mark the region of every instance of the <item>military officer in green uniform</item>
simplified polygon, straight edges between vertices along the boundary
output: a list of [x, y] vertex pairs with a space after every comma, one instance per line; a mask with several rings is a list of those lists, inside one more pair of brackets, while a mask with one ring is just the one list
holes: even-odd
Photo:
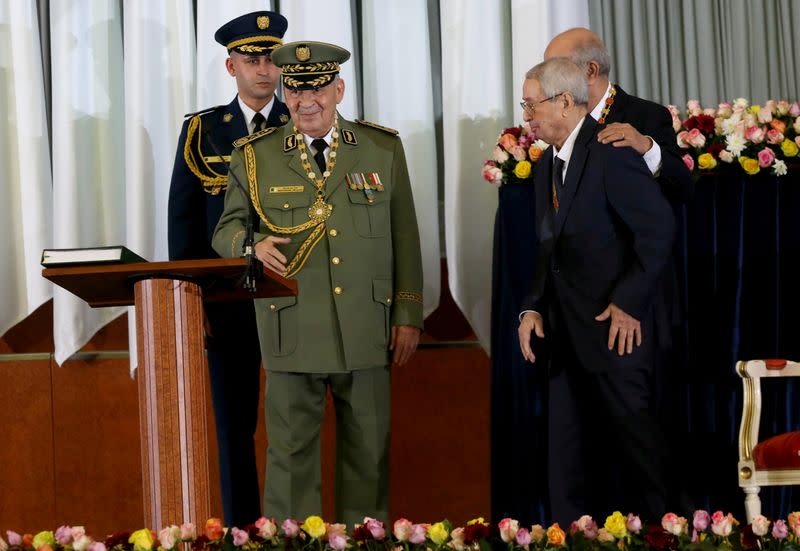
[[[237, 17], [218, 29], [214, 38], [230, 52], [225, 66], [237, 85], [237, 94], [230, 103], [189, 115], [184, 122], [179, 139], [169, 193], [168, 212], [168, 240], [170, 260], [217, 258], [211, 244], [213, 233], [223, 209], [228, 163], [234, 140], [267, 127], [281, 126], [289, 120], [287, 107], [274, 95], [281, 71], [271, 62], [271, 52], [281, 45], [288, 21], [280, 14], [268, 11], [257, 11]], [[261, 505], [254, 438], [258, 419], [261, 356], [253, 303], [242, 301], [205, 305], [208, 331], [206, 343], [212, 400], [215, 415], [221, 494], [225, 521], [230, 526], [244, 526], [260, 517]]]
[[[333, 395], [337, 422], [336, 519], [351, 525], [368, 516], [388, 519], [388, 463], [390, 415], [390, 367], [404, 364], [416, 349], [422, 324], [422, 270], [418, 228], [403, 147], [396, 131], [364, 121], [345, 121], [335, 109], [344, 96], [345, 83], [339, 76], [339, 67], [351, 54], [338, 46], [317, 42], [295, 42], [276, 48], [271, 58], [281, 68], [284, 96], [292, 119], [283, 129], [268, 129], [236, 141], [230, 168], [249, 189], [251, 202], [260, 219], [254, 251], [266, 267], [298, 280], [299, 296], [255, 300], [262, 354], [267, 371], [266, 416], [268, 442], [264, 514], [278, 518], [300, 518], [321, 513], [320, 433], [328, 387]], [[224, 209], [213, 238], [214, 249], [224, 257], [241, 257], [248, 200], [229, 185]]]

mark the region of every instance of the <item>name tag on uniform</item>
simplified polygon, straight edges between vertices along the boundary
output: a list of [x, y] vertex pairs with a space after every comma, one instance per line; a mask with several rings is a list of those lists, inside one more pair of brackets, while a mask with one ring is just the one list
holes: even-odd
[[295, 186], [273, 186], [269, 188], [269, 193], [298, 193], [304, 191], [305, 187], [301, 185]]
[[226, 162], [226, 163], [230, 162], [231, 156], [229, 155], [227, 156], [204, 156], [203, 158], [205, 162], [213, 163]]

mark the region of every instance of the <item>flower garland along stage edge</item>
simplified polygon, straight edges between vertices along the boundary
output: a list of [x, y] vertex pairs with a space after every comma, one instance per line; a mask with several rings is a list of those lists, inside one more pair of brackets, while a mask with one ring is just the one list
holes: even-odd
[[8, 530], [0, 540], [0, 551], [176, 551], [190, 548], [195, 551], [319, 551], [355, 549], [361, 548], [373, 551], [489, 551], [498, 545], [510, 551], [536, 551], [557, 550], [580, 551], [706, 551], [719, 550], [744, 551], [795, 551], [800, 549], [800, 512], [791, 513], [786, 520], [771, 520], [759, 514], [751, 524], [742, 525], [729, 513], [698, 510], [689, 519], [670, 513], [663, 516], [660, 524], [644, 525], [637, 515], [613, 512], [601, 526], [589, 516], [583, 516], [564, 529], [558, 525], [522, 527], [518, 521], [507, 518], [492, 526], [479, 517], [456, 529], [446, 520], [432, 524], [414, 523], [404, 518], [396, 521], [390, 531], [383, 522], [369, 517], [349, 531], [344, 524], [327, 523], [317, 516], [311, 516], [301, 522], [288, 518], [279, 527], [274, 520], [262, 517], [249, 526], [225, 528], [218, 518], [210, 518], [200, 531], [191, 523], [168, 526], [157, 533], [146, 528], [132, 532], [118, 532], [101, 539], [94, 539], [81, 527], [60, 526], [57, 530], [24, 535]]
[[[689, 100], [684, 114], [675, 105], [668, 105], [676, 140], [682, 159], [694, 176], [727, 169], [742, 171], [749, 175], [764, 173], [782, 177], [791, 171], [800, 171], [800, 101], [768, 100], [762, 105], [751, 105], [747, 99], [739, 98], [729, 102], [724, 102], [715, 107], [704, 108], [697, 100]], [[532, 181], [531, 169], [549, 144], [535, 138], [527, 123], [520, 126], [503, 130], [492, 152], [492, 158], [485, 161], [482, 170], [482, 178], [495, 185]]]

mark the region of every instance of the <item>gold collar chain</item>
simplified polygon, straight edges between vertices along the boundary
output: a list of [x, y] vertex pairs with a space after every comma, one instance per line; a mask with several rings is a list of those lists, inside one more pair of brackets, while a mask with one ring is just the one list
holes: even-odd
[[614, 102], [614, 97], [617, 93], [616, 89], [612, 83], [609, 95], [605, 100], [605, 104], [601, 111], [600, 116], [598, 120], [598, 124], [604, 124], [607, 116], [611, 109]]
[[306, 145], [304, 135], [300, 133], [295, 126], [293, 129], [297, 137], [298, 148], [300, 152], [300, 157], [302, 165], [308, 177], [316, 187], [317, 191], [317, 196], [320, 197], [324, 195], [324, 190], [327, 179], [333, 171], [336, 163], [338, 144], [339, 146], [339, 136], [338, 115], [334, 121], [334, 125], [332, 135], [332, 142], [330, 146], [331, 150], [328, 157], [325, 170], [322, 175], [322, 178], [317, 178], [316, 173], [312, 170]]

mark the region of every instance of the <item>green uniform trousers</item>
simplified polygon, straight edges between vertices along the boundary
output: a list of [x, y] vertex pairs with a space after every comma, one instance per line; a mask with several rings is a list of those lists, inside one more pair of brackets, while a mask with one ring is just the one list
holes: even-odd
[[264, 500], [264, 514], [280, 523], [283, 519], [294, 518], [302, 522], [309, 515], [322, 515], [321, 486], [320, 437], [325, 407], [327, 388], [331, 388], [336, 417], [336, 471], [335, 490], [336, 518], [327, 520], [346, 523], [349, 527], [362, 522], [365, 516], [388, 520], [388, 479], [390, 412], [390, 366], [340, 373], [297, 373], [266, 371], [265, 417], [268, 440]]

